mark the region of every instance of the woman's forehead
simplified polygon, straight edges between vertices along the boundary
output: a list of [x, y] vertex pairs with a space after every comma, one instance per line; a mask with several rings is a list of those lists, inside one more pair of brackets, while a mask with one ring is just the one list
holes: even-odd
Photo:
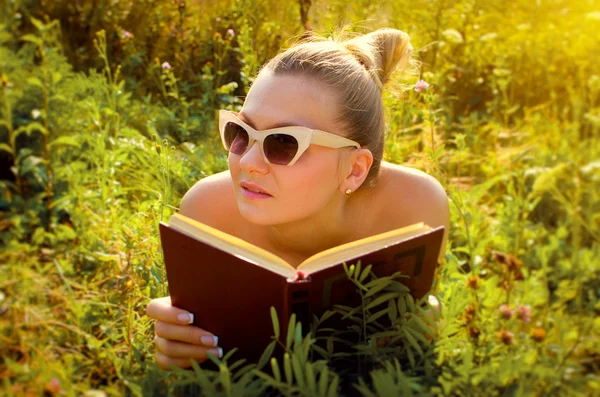
[[268, 72], [261, 73], [252, 86], [247, 96], [240, 114], [241, 118], [256, 129], [263, 130], [286, 125], [303, 126], [314, 129], [334, 132], [340, 128], [334, 123], [338, 108], [336, 94], [329, 88], [308, 77], [293, 75], [276, 75]]

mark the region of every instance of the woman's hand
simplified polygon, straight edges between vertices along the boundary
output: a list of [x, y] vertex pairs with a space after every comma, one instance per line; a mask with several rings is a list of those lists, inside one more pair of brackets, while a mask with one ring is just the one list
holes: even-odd
[[151, 300], [146, 309], [146, 314], [151, 318], [156, 319], [154, 344], [156, 348], [156, 361], [159, 366], [166, 370], [172, 365], [183, 368], [190, 368], [192, 359], [199, 363], [208, 359], [207, 351], [220, 358], [223, 354], [222, 349], [217, 346], [219, 338], [198, 327], [190, 325], [193, 321], [193, 315], [184, 310], [172, 306], [170, 296]]

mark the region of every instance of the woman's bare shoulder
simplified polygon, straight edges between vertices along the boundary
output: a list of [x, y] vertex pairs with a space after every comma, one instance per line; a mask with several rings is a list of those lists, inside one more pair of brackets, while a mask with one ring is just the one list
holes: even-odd
[[389, 229], [397, 228], [420, 222], [427, 224], [432, 227], [445, 226], [445, 231], [439, 260], [443, 260], [450, 227], [450, 214], [448, 197], [442, 184], [434, 177], [417, 169], [389, 163], [382, 163], [382, 177], [383, 185], [381, 189], [383, 199], [379, 200], [383, 212], [386, 216], [381, 218], [387, 220]]
[[[392, 216], [397, 222], [409, 224], [413, 222], [426, 221], [435, 221], [429, 218], [427, 214], [443, 213], [447, 210], [448, 200], [445, 190], [439, 181], [432, 176], [418, 169], [386, 162], [382, 162], [380, 197], [378, 201], [388, 217], [393, 213], [398, 216]], [[438, 224], [443, 219], [435, 219]]]
[[208, 225], [227, 232], [230, 228], [232, 223], [236, 217], [234, 215], [238, 209], [237, 203], [235, 199], [230, 173], [228, 170], [208, 176], [200, 180], [193, 185], [184, 196], [181, 202], [180, 209], [181, 214]]

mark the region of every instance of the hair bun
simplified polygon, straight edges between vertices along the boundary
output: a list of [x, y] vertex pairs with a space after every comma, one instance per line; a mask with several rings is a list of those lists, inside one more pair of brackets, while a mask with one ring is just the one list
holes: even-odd
[[397, 29], [383, 28], [355, 38], [346, 41], [342, 43], [357, 59], [367, 70], [381, 89], [389, 80], [391, 75], [399, 66], [402, 71], [407, 65], [413, 48], [410, 42], [410, 38], [408, 34]]

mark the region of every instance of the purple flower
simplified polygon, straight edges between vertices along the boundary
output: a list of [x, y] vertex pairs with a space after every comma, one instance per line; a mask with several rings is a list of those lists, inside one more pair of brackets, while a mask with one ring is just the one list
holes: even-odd
[[499, 310], [503, 318], [507, 320], [511, 319], [513, 312], [511, 308], [508, 305], [504, 304], [499, 307]]
[[231, 28], [227, 30], [227, 34], [233, 38], [234, 36], [235, 38], [235, 33], [233, 29], [231, 29]]
[[526, 305], [519, 305], [516, 310], [517, 311], [516, 316], [524, 322], [527, 323], [531, 321], [531, 315], [532, 311], [530, 306]]
[[123, 34], [123, 38], [126, 39], [131, 39], [133, 36], [133, 34], [128, 31], [124, 31]]
[[429, 86], [429, 84], [423, 80], [421, 79], [415, 84], [415, 88], [414, 86], [416, 92], [420, 92], [426, 90]]
[[163, 62], [161, 66], [163, 70], [167, 70], [171, 69], [171, 65], [169, 63], [165, 61], [166, 62]]

